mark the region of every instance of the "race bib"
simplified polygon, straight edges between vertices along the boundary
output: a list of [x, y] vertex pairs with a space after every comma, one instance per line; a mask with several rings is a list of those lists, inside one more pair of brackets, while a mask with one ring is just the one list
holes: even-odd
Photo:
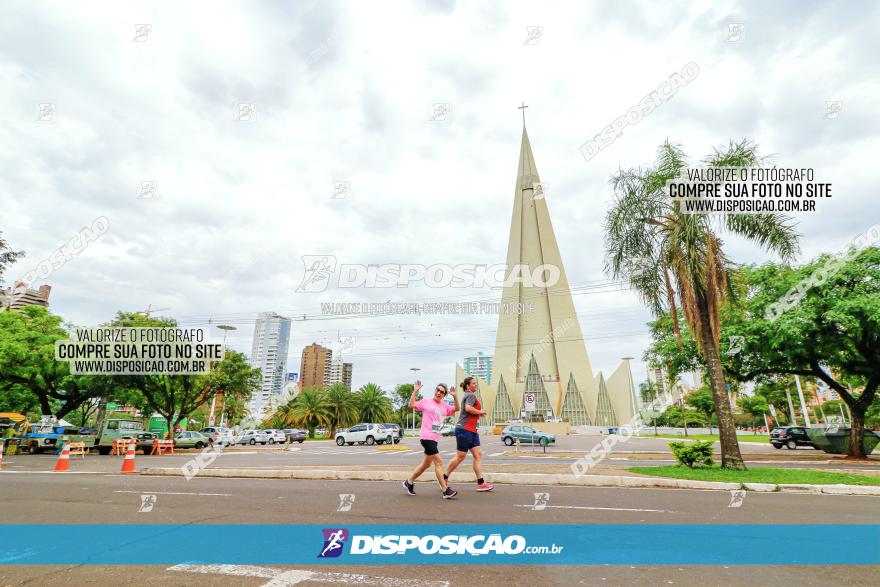
[[431, 428], [432, 432], [440, 432], [442, 428], [442, 423], [440, 422], [436, 422], [432, 424]]

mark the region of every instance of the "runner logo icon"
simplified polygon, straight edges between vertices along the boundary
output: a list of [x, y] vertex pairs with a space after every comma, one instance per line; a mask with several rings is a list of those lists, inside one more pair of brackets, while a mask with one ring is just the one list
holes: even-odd
[[323, 543], [323, 547], [318, 558], [331, 558], [340, 556], [343, 551], [345, 542], [349, 536], [348, 530], [343, 528], [326, 528], [322, 530], [324, 538]]

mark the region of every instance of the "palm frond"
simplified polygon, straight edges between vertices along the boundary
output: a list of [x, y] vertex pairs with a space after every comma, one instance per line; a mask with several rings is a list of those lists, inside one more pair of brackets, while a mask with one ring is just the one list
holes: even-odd
[[734, 214], [725, 216], [724, 221], [726, 229], [733, 233], [755, 242], [765, 250], [777, 253], [783, 261], [791, 261], [799, 252], [798, 240], [800, 235], [795, 228], [796, 224], [787, 216], [777, 213], [768, 213], [764, 214]]

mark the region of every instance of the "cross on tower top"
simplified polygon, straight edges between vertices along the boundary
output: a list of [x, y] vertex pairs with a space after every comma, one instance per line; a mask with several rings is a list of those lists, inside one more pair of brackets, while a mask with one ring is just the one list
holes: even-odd
[[525, 108], [526, 108], [530, 107], [523, 102], [522, 101], [522, 105], [519, 107], [516, 108], [522, 110], [523, 120], [523, 124], [525, 127]]

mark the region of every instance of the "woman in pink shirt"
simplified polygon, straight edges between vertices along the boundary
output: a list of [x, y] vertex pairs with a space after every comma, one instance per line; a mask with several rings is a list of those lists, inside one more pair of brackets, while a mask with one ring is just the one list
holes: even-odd
[[420, 381], [416, 381], [413, 392], [409, 400], [408, 407], [422, 412], [422, 422], [420, 432], [420, 442], [424, 450], [425, 455], [422, 462], [413, 473], [403, 484], [409, 495], [415, 496], [414, 485], [415, 480], [433, 464], [436, 476], [442, 492], [443, 499], [449, 499], [454, 498], [457, 492], [449, 487], [443, 477], [443, 462], [438, 449], [438, 443], [440, 439], [440, 432], [444, 419], [458, 411], [460, 407], [458, 397], [454, 395], [455, 405], [450, 406], [442, 401], [449, 392], [445, 384], [438, 384], [431, 399], [426, 398], [416, 401], [417, 396], [422, 386]]

